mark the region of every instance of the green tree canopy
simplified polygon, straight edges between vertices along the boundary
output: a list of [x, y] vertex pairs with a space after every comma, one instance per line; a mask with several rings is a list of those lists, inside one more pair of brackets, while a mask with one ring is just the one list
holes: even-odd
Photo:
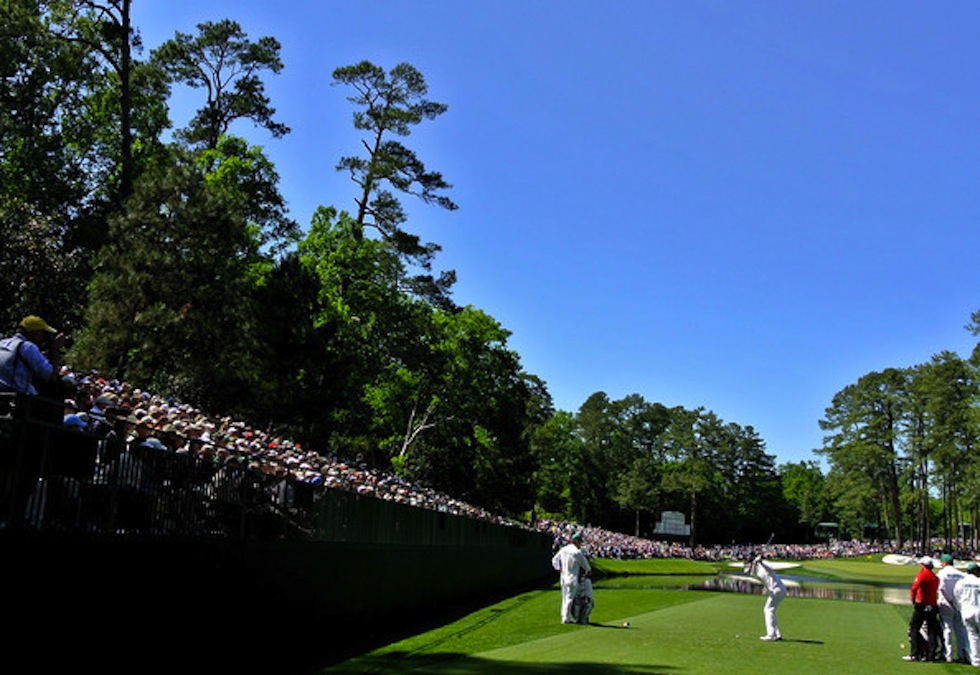
[[400, 201], [392, 191], [417, 197], [426, 203], [454, 211], [458, 206], [442, 193], [451, 187], [439, 172], [429, 171], [414, 152], [392, 136], [404, 137], [410, 135], [412, 128], [425, 120], [432, 120], [446, 111], [447, 105], [427, 100], [428, 87], [422, 74], [408, 63], [398, 64], [388, 72], [366, 60], [357, 64], [339, 68], [333, 72], [334, 83], [347, 86], [356, 92], [347, 99], [359, 107], [353, 114], [354, 128], [367, 133], [361, 141], [366, 155], [341, 157], [337, 170], [347, 171], [358, 188], [355, 235], [362, 236], [364, 228], [371, 227], [402, 256], [422, 272], [404, 280], [407, 289], [449, 308], [449, 290], [455, 279], [455, 272], [443, 272], [437, 279], [431, 275], [432, 258], [442, 247], [433, 243], [422, 243], [419, 237], [403, 228], [407, 217]]
[[290, 132], [287, 126], [274, 120], [275, 110], [265, 93], [264, 84], [260, 76], [264, 70], [277, 74], [284, 68], [279, 53], [281, 46], [275, 38], [267, 36], [252, 42], [236, 21], [226, 19], [216, 22], [205, 22], [197, 25], [198, 36], [176, 32], [174, 38], [164, 43], [153, 52], [152, 59], [168, 76], [171, 82], [181, 83], [195, 89], [204, 89], [206, 96], [205, 105], [198, 111], [187, 127], [178, 132], [179, 138], [192, 145], [214, 149], [236, 120], [245, 119], [269, 131], [276, 139]]
[[[260, 152], [229, 141], [225, 156], [195, 155], [176, 149], [172, 162], [159, 164], [139, 178], [125, 212], [111, 220], [112, 242], [102, 251], [100, 269], [93, 281], [87, 326], [81, 335], [74, 356], [80, 362], [218, 409], [233, 409], [239, 391], [255, 387], [258, 376], [255, 289], [271, 264], [262, 253], [258, 226], [247, 218], [253, 211], [242, 204], [255, 198], [252, 189], [266, 177]], [[251, 172], [244, 166], [253, 159]]]
[[[84, 290], [91, 272], [91, 260], [108, 236], [106, 221], [111, 210], [117, 209], [145, 158], [159, 148], [157, 137], [167, 123], [160, 82], [147, 67], [132, 58], [139, 50], [138, 34], [128, 26], [128, 2], [8, 1], [0, 6], [0, 159], [0, 221], [10, 232], [11, 247], [0, 250], [0, 261], [12, 300], [7, 321], [29, 308], [68, 328], [78, 323], [85, 301]], [[26, 248], [19, 245], [21, 235], [40, 235]], [[43, 283], [30, 282], [31, 270], [44, 271]]]
[[891, 368], [880, 372], [869, 373], [836, 394], [820, 425], [828, 434], [819, 452], [827, 456], [835, 474], [847, 474], [848, 480], [835, 482], [839, 490], [846, 488], [854, 491], [853, 499], [839, 491], [837, 498], [840, 505], [848, 503], [851, 509], [845, 520], [857, 529], [854, 534], [863, 535], [863, 524], [867, 522], [886, 522], [893, 539], [902, 541], [899, 477], [903, 467], [902, 440], [907, 408], [908, 371]]
[[809, 541], [817, 524], [825, 520], [829, 514], [826, 480], [817, 462], [811, 460], [783, 464], [779, 468], [784, 499], [794, 510], [794, 517], [797, 523], [806, 527], [805, 541]]

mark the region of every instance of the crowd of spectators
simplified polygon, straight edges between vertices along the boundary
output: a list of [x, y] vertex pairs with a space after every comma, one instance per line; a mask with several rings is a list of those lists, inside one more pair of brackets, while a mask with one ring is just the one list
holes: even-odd
[[574, 532], [582, 532], [584, 543], [583, 547], [591, 557], [627, 559], [676, 558], [715, 562], [745, 560], [761, 552], [767, 557], [789, 560], [856, 557], [880, 553], [896, 552], [897, 548], [889, 542], [839, 541], [810, 544], [748, 544], [725, 546], [689, 546], [677, 541], [666, 541], [652, 540], [563, 521], [541, 520], [537, 524], [538, 529], [552, 534], [556, 547], [567, 541]]
[[78, 373], [66, 366], [61, 368], [61, 378], [71, 393], [71, 398], [65, 400], [64, 424], [80, 431], [102, 435], [123, 428], [126, 442], [180, 454], [193, 453], [220, 466], [232, 465], [247, 466], [250, 470], [329, 488], [341, 489], [399, 503], [507, 525], [516, 525], [512, 521], [427, 487], [368, 466], [360, 458], [344, 459], [315, 452], [288, 438], [255, 427], [227, 416], [215, 418], [198, 408], [171, 398], [164, 398], [117, 380], [103, 377], [96, 371]]
[[[180, 454], [193, 453], [219, 467], [237, 465], [265, 474], [409, 505], [515, 527], [527, 526], [427, 487], [366, 465], [360, 458], [346, 459], [315, 452], [292, 440], [227, 417], [214, 417], [194, 406], [150, 393], [93, 371], [81, 374], [63, 365], [60, 377], [73, 394], [65, 401], [64, 424], [80, 431], [102, 435], [123, 428], [126, 442]], [[582, 532], [587, 552], [593, 557], [626, 559], [647, 558], [681, 558], [717, 562], [742, 560], [761, 550], [769, 557], [791, 560], [864, 556], [883, 552], [903, 553], [902, 548], [886, 542], [834, 541], [830, 543], [711, 546], [689, 546], [677, 541], [653, 540], [563, 521], [539, 520], [532, 528], [552, 535], [557, 547], [568, 541], [574, 532]]]

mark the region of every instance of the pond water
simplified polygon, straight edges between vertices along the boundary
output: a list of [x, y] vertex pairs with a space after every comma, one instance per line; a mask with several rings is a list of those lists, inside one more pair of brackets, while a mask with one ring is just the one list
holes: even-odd
[[[793, 597], [816, 598], [905, 605], [910, 605], [909, 585], [869, 584], [849, 581], [841, 582], [819, 578], [779, 574], [787, 587], [787, 595]], [[617, 577], [595, 580], [595, 587], [600, 589], [629, 588], [674, 589], [695, 591], [732, 592], [752, 594], [763, 594], [763, 588], [757, 580], [746, 575], [733, 573], [722, 573], [712, 577], [699, 577], [643, 576]]]

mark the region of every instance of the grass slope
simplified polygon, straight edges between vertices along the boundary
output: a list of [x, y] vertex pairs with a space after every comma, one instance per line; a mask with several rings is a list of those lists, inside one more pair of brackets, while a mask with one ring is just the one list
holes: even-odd
[[593, 561], [594, 576], [613, 575], [714, 575], [725, 565], [712, 563], [682, 559], [648, 559], [632, 560], [598, 559]]

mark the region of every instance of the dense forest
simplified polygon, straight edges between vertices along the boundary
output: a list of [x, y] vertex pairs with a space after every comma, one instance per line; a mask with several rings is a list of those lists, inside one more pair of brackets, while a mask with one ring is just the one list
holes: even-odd
[[[477, 307], [460, 305], [452, 293], [457, 271], [438, 269], [439, 245], [414, 234], [406, 199], [455, 212], [450, 183], [412, 150], [409, 136], [417, 124], [435, 123], [448, 106], [430, 99], [424, 75], [407, 62], [386, 69], [368, 61], [335, 67], [330, 84], [351, 103], [351, 128], [363, 154], [337, 158], [336, 169], [350, 177], [350, 194], [330, 195], [305, 226], [291, 220], [275, 166], [260, 148], [233, 132], [244, 123], [268, 133], [270, 143], [290, 132], [264, 88], [284, 67], [275, 36], [250, 37], [231, 18], [204, 23], [147, 51], [130, 19], [130, 0], [1, 0], [0, 5], [0, 285], [0, 326], [11, 329], [25, 314], [39, 314], [71, 335], [67, 362], [293, 436], [322, 453], [358, 459], [515, 518], [563, 518], [649, 537], [664, 510], [685, 513], [693, 542], [762, 541], [775, 532], [781, 541], [811, 541], [818, 522], [839, 522], [842, 534], [922, 542], [931, 536], [975, 538], [980, 519], [980, 465], [974, 454], [980, 429], [979, 351], [965, 359], [947, 351], [917, 365], [864, 374], [833, 397], [820, 424], [827, 434], [814, 460], [779, 466], [753, 427], [724, 421], [709, 410], [664, 406], [634, 394], [616, 401], [597, 391], [575, 411], [556, 410], [544, 381], [523, 369], [505, 326]], [[199, 94], [199, 107], [187, 126], [173, 129], [167, 101], [178, 85]], [[965, 328], [980, 336], [980, 311]], [[334, 205], [354, 203], [354, 213]]]

